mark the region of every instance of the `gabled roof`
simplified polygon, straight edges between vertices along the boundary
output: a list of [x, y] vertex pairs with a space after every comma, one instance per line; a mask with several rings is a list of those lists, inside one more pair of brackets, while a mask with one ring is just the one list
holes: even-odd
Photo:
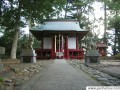
[[30, 30], [41, 31], [87, 31], [85, 30], [80, 28], [79, 23], [77, 20], [73, 19], [67, 19], [69, 20], [63, 19], [59, 20], [55, 19], [57, 20], [47, 20], [43, 22], [44, 23], [36, 27], [31, 28]]

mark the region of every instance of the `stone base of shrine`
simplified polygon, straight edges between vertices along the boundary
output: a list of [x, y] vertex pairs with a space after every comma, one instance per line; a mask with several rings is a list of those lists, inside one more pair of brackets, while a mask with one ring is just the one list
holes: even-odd
[[99, 54], [98, 50], [93, 50], [95, 49], [91, 50], [93, 49], [89, 50], [86, 51], [85, 62], [86, 66], [88, 64], [100, 64], [100, 59], [99, 58], [100, 54]]
[[22, 50], [21, 57], [21, 63], [36, 63], [36, 55], [35, 50]]

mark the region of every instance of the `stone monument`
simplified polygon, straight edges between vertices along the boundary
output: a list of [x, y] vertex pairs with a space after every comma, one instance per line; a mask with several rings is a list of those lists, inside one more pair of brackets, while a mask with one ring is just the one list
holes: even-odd
[[29, 38], [28, 42], [24, 45], [23, 44], [23, 49], [21, 55], [21, 62], [26, 63], [36, 63], [36, 56], [35, 49], [34, 51], [32, 46], [34, 41], [32, 40], [34, 40], [32, 36], [29, 36]]
[[[5, 54], [5, 48], [0, 46], [0, 55], [3, 54]], [[3, 70], [3, 64], [1, 60], [1, 56], [0, 59], [0, 72], [4, 71]]]

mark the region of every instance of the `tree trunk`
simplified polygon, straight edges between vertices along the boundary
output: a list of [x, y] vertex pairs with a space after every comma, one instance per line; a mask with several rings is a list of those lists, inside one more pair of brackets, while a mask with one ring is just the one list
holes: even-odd
[[107, 17], [106, 6], [106, 2], [104, 2], [104, 33], [103, 42], [107, 44], [106, 32], [107, 24]]
[[118, 29], [118, 51], [120, 54], [120, 31]]
[[66, 20], [67, 16], [67, 15], [68, 3], [66, 3], [65, 13], [65, 17], [64, 17]]
[[11, 59], [16, 59], [16, 56], [17, 46], [19, 34], [19, 26], [17, 26], [16, 29], [15, 35], [13, 40], [11, 52]]
[[120, 28], [118, 31], [118, 51], [120, 54]]
[[16, 18], [16, 23], [15, 30], [15, 34], [12, 45], [11, 54], [11, 59], [16, 59], [16, 57], [17, 45], [19, 36], [20, 28], [20, 18], [22, 6], [22, 0], [18, 0], [19, 3], [18, 10]]
[[[114, 44], [113, 55], [116, 55], [117, 53], [117, 41], [118, 35], [117, 28], [115, 26], [115, 37]], [[118, 11], [116, 9], [115, 14], [115, 20], [116, 20], [118, 15]], [[114, 25], [116, 26], [118, 25]]]
[[117, 45], [116, 47], [117, 43], [117, 29], [115, 29], [115, 37], [114, 46], [113, 55], [116, 55], [117, 53], [116, 49]]

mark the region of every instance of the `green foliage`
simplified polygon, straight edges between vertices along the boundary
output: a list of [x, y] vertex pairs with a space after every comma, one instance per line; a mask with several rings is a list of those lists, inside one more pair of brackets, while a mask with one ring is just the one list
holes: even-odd
[[14, 34], [14, 30], [12, 31], [13, 30], [9, 31], [6, 30], [3, 35], [4, 36], [0, 37], [0, 43], [1, 41], [0, 46], [2, 46], [6, 48], [6, 50], [5, 54], [8, 56], [10, 56], [12, 44], [12, 42]]
[[[4, 39], [2, 36], [1, 41], [3, 42], [4, 46], [8, 48], [9, 46], [9, 50], [6, 52], [9, 53], [10, 49], [11, 51], [12, 53], [11, 55], [14, 59], [15, 57], [16, 52], [15, 52], [17, 48], [16, 43], [19, 41], [17, 40], [18, 34], [15, 32], [19, 32], [21, 27], [25, 27], [28, 21], [28, 19], [29, 21], [30, 19], [33, 26], [34, 22], [38, 22], [42, 20], [42, 19], [46, 19], [49, 18], [49, 15], [52, 11], [53, 13], [53, 5], [52, 3], [56, 0], [5, 0], [7, 1], [2, 0], [1, 2], [0, 0], [0, 26], [4, 27], [5, 28], [4, 30], [9, 32], [8, 37], [7, 35], [7, 40], [5, 41], [3, 41], [6, 37], [4, 34]], [[15, 39], [12, 39], [13, 40], [15, 41], [12, 41], [12, 45], [11, 42], [11, 36], [12, 37], [15, 36], [17, 36], [13, 38]], [[11, 49], [11, 45], [12, 47], [12, 51]], [[8, 40], [9, 38], [10, 40]], [[9, 41], [10, 43], [8, 43]]]
[[115, 35], [114, 45], [113, 49], [114, 55], [118, 53], [119, 51], [120, 53], [120, 16], [114, 16], [110, 21], [109, 23], [109, 27], [113, 29], [114, 29], [114, 34], [115, 32], [114, 36]]
[[4, 79], [3, 77], [0, 77], [0, 83], [2, 83]]
[[38, 48], [42, 48], [40, 47], [41, 45], [41, 41], [40, 41], [35, 38], [34, 39], [33, 47], [34, 49]]
[[62, 15], [61, 11], [62, 13], [63, 9], [64, 11], [65, 9], [66, 0], [54, 0], [52, 4], [52, 9], [53, 9], [49, 16], [50, 20], [51, 19], [54, 17], [56, 17], [58, 19], [63, 18]]
[[110, 19], [112, 20], [109, 21], [109, 27], [112, 28], [119, 30], [120, 30], [120, 16], [115, 17], [117, 16], [114, 17]]
[[112, 0], [110, 1], [108, 0], [107, 4], [109, 9], [112, 10], [117, 11], [115, 10], [120, 10], [120, 0]]
[[[24, 23], [27, 23], [23, 21], [28, 20], [31, 18], [32, 22], [34, 22], [34, 20], [39, 21], [42, 19], [44, 18], [42, 17], [48, 17], [49, 13], [51, 13], [53, 11], [52, 4], [55, 1], [53, 0], [23, 0], [25, 1], [21, 0], [17, 0], [19, 1], [13, 0], [8, 0], [8, 3], [2, 2], [2, 4], [3, 8], [2, 6], [3, 11], [2, 15], [0, 19], [1, 22], [0, 23], [3, 27], [4, 26], [9, 29], [13, 29], [15, 28], [17, 24], [21, 27], [23, 27], [27, 24]], [[21, 19], [24, 17], [24, 20]]]

